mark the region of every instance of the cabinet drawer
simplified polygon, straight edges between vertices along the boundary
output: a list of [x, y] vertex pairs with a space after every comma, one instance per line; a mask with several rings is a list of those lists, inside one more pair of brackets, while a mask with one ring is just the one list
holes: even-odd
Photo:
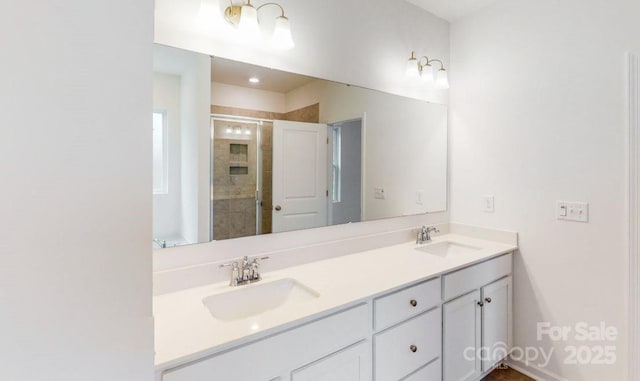
[[425, 367], [405, 378], [401, 381], [442, 381], [441, 374], [441, 362], [439, 358]]
[[302, 365], [312, 362], [366, 338], [370, 322], [369, 309], [363, 304], [270, 337], [167, 372], [162, 377], [162, 381], [216, 381], [239, 380], [272, 380], [283, 374], [283, 370], [297, 368]]
[[380, 330], [405, 320], [440, 304], [441, 295], [441, 287], [439, 278], [422, 283], [379, 298], [375, 299], [374, 304], [374, 320], [375, 330]]
[[441, 350], [441, 308], [436, 308], [397, 326], [374, 336], [374, 353], [375, 381], [394, 381], [398, 380], [440, 356]]
[[443, 276], [443, 299], [448, 300], [479, 288], [489, 283], [512, 273], [512, 254], [510, 253], [482, 263], [465, 268]]

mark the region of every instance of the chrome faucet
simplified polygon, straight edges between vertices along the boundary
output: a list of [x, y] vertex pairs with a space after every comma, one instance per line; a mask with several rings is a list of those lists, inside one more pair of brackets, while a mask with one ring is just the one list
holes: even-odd
[[242, 263], [241, 267], [238, 261], [231, 262], [219, 265], [220, 268], [227, 267], [232, 267], [229, 286], [234, 287], [244, 285], [260, 281], [262, 279], [259, 270], [260, 265], [259, 260], [265, 260], [270, 258], [268, 256], [249, 260], [248, 256], [245, 256], [241, 259]]
[[434, 227], [421, 226], [423, 227], [419, 228], [418, 227], [417, 233], [416, 244], [423, 244], [428, 242], [432, 240], [431, 239], [430, 233], [433, 232], [437, 233], [440, 232], [438, 228]]

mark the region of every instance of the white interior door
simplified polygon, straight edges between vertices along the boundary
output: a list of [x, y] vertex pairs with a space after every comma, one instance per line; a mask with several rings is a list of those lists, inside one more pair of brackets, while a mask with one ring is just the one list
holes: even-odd
[[275, 120], [273, 127], [273, 193], [272, 232], [279, 232], [323, 226], [327, 226], [327, 148], [327, 125], [321, 124], [283, 121]]

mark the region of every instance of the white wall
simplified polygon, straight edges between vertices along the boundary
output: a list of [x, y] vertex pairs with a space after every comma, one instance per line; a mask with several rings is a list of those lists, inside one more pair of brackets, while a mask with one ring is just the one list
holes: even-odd
[[[403, 0], [370, 0], [366, 2], [334, 0], [314, 1], [284, 0], [278, 2], [283, 6], [290, 21], [296, 46], [293, 50], [282, 52], [271, 49], [267, 45], [260, 47], [244, 45], [233, 38], [238, 35], [222, 20], [218, 24], [209, 24], [209, 29], [199, 27], [196, 21], [200, 2], [196, 0], [175, 1], [171, 0], [157, 0], [156, 7], [155, 42], [180, 47], [216, 56], [292, 72], [376, 89], [442, 103], [448, 103], [448, 92], [417, 85], [415, 81], [409, 81], [404, 76], [405, 64], [412, 49], [418, 54], [449, 61], [448, 23]], [[274, 7], [266, 7], [261, 12], [261, 26], [267, 31], [272, 30], [273, 21], [280, 11]], [[229, 3], [219, 0], [221, 9]]]
[[166, 116], [168, 155], [168, 193], [153, 194], [153, 238], [163, 240], [177, 239], [181, 235], [181, 178], [180, 169], [181, 157], [180, 130], [181, 112], [180, 103], [181, 81], [179, 76], [159, 73], [153, 73], [153, 106], [155, 111], [164, 111]]
[[180, 235], [188, 242], [192, 243], [209, 241], [209, 221], [210, 207], [209, 203], [210, 173], [210, 82], [210, 56], [159, 45], [155, 45], [153, 50], [154, 56], [154, 72], [177, 75], [181, 78], [180, 96], [181, 106], [180, 132], [181, 154], [180, 168], [181, 182], [181, 225]]
[[237, 86], [215, 82], [211, 82], [211, 103], [215, 105], [255, 110], [282, 113], [287, 112], [285, 101], [285, 94], [276, 92]]
[[107, 2], [60, 0], [53, 2], [0, 1], [0, 44], [3, 50], [0, 98], [2, 105], [0, 136], [0, 172], [3, 178], [0, 239], [0, 353], [3, 380], [96, 381], [149, 381], [153, 376], [153, 329], [151, 301], [151, 123], [152, 99], [151, 54], [153, 2], [121, 0]]
[[[555, 348], [555, 354], [547, 370], [570, 380], [627, 380], [627, 275], [625, 190], [626, 186], [625, 51], [640, 51], [638, 24], [640, 5], [637, 1], [511, 0], [452, 24], [450, 149], [452, 221], [519, 231], [520, 253], [515, 262], [515, 345]], [[572, 326], [581, 320], [595, 325], [602, 321], [618, 328], [617, 364], [609, 366], [580, 366], [564, 364], [566, 345], [586, 345], [575, 341], [554, 343], [536, 340], [536, 322]], [[585, 201], [591, 203], [589, 224], [556, 221], [555, 200]], [[481, 212], [481, 196], [495, 194], [495, 214]]]

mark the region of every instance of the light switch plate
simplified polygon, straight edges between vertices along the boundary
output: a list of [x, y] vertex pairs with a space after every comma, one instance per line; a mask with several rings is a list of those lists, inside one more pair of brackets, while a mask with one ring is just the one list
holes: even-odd
[[588, 203], [584, 202], [557, 201], [556, 210], [557, 219], [562, 220], [580, 222], [585, 222], [585, 223], [589, 221], [589, 210]]
[[424, 195], [424, 191], [420, 190], [417, 190], [416, 193], [416, 197], [415, 202], [416, 204], [421, 205], [423, 204]]
[[374, 198], [377, 199], [385, 199], [385, 193], [384, 188], [380, 187], [376, 187], [375, 189], [374, 187]]
[[492, 213], [495, 211], [494, 202], [494, 196], [492, 195], [487, 195], [483, 197], [483, 211], [488, 213]]

